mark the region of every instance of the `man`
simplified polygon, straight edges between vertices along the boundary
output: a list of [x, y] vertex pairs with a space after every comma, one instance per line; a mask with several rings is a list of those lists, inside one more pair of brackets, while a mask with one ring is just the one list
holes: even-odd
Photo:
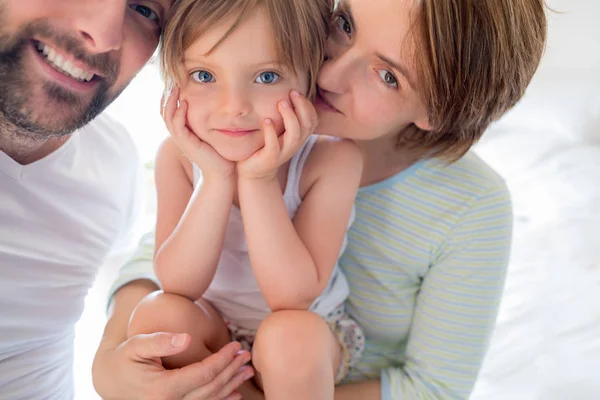
[[[99, 266], [127, 235], [134, 223], [136, 212], [137, 159], [134, 147], [123, 128], [105, 116], [96, 117], [117, 97], [152, 55], [158, 43], [162, 25], [173, 0], [51, 0], [0, 0], [0, 399], [73, 399], [73, 326], [81, 315], [85, 297]], [[160, 368], [160, 355], [182, 351], [189, 341], [186, 335], [162, 334], [135, 337], [121, 345], [120, 349], [141, 362], [148, 360], [157, 366], [152, 381], [145, 383], [158, 398], [182, 398], [192, 391], [196, 399], [211, 398], [197, 394], [235, 386], [230, 377], [247, 361], [245, 357], [235, 356], [237, 349], [233, 344], [207, 362], [178, 371], [165, 371]], [[105, 385], [99, 384], [99, 392], [109, 399]]]

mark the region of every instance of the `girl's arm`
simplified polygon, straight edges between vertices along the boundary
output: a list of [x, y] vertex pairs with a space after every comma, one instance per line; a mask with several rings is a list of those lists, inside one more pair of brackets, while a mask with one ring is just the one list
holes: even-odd
[[168, 138], [159, 149], [156, 165], [156, 182], [158, 201], [154, 266], [156, 275], [164, 291], [181, 295], [194, 300], [202, 296], [212, 280], [219, 260], [232, 201], [234, 189], [233, 177], [216, 179], [207, 178], [194, 190], [192, 165], [177, 146], [172, 138]]
[[359, 150], [352, 142], [337, 140], [319, 140], [307, 161], [302, 180], [312, 182], [293, 222], [288, 216], [278, 181], [274, 178], [262, 179], [239, 177], [238, 188], [250, 259], [257, 281], [269, 306], [273, 311], [283, 309], [308, 309], [327, 284], [340, 253], [362, 172], [362, 158]]

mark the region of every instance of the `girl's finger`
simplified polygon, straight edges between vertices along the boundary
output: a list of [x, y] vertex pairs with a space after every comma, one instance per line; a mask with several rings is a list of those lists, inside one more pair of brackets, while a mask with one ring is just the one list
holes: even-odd
[[181, 130], [186, 127], [185, 126], [185, 121], [187, 112], [187, 108], [188, 106], [186, 101], [181, 101], [179, 107], [176, 109], [172, 119], [173, 125], [176, 130]]
[[281, 150], [277, 134], [272, 120], [267, 118], [264, 122], [263, 127], [265, 144], [263, 150], [263, 156], [267, 158], [278, 158]]
[[172, 121], [176, 111], [177, 111], [177, 105], [179, 94], [179, 90], [175, 87], [171, 92], [171, 93], [167, 95], [166, 101], [163, 112], [163, 118], [167, 127], [171, 131], [172, 129]]
[[317, 125], [318, 121], [318, 117], [314, 105], [305, 97], [295, 90], [293, 90], [290, 96], [297, 116], [301, 127], [307, 135], [307, 136], [313, 133]]
[[285, 100], [279, 103], [279, 110], [284, 122], [284, 133], [282, 139], [283, 143], [281, 152], [283, 157], [287, 157], [291, 156], [291, 153], [295, 152], [298, 146], [299, 142], [303, 139], [300, 124], [295, 112], [288, 101]]

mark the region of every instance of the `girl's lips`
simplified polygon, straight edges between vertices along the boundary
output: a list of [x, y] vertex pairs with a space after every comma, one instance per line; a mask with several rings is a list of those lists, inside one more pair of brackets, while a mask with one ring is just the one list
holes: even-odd
[[341, 112], [330, 103], [322, 94], [320, 90], [319, 90], [316, 95], [314, 103], [315, 107], [318, 107], [327, 111], [328, 111], [341, 114]]
[[230, 128], [232, 129], [216, 129], [216, 131], [228, 136], [237, 137], [244, 136], [253, 133], [257, 131], [256, 129], [250, 130], [246, 130], [234, 128]]

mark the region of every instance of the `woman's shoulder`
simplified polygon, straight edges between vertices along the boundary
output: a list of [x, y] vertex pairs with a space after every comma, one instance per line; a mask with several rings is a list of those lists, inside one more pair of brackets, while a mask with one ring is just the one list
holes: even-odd
[[441, 160], [430, 160], [424, 161], [422, 166], [417, 175], [426, 186], [432, 190], [438, 190], [452, 193], [455, 195], [472, 196], [479, 197], [491, 193], [508, 195], [509, 191], [504, 178], [483, 160], [474, 151], [469, 151], [461, 158], [453, 163], [449, 164]]

